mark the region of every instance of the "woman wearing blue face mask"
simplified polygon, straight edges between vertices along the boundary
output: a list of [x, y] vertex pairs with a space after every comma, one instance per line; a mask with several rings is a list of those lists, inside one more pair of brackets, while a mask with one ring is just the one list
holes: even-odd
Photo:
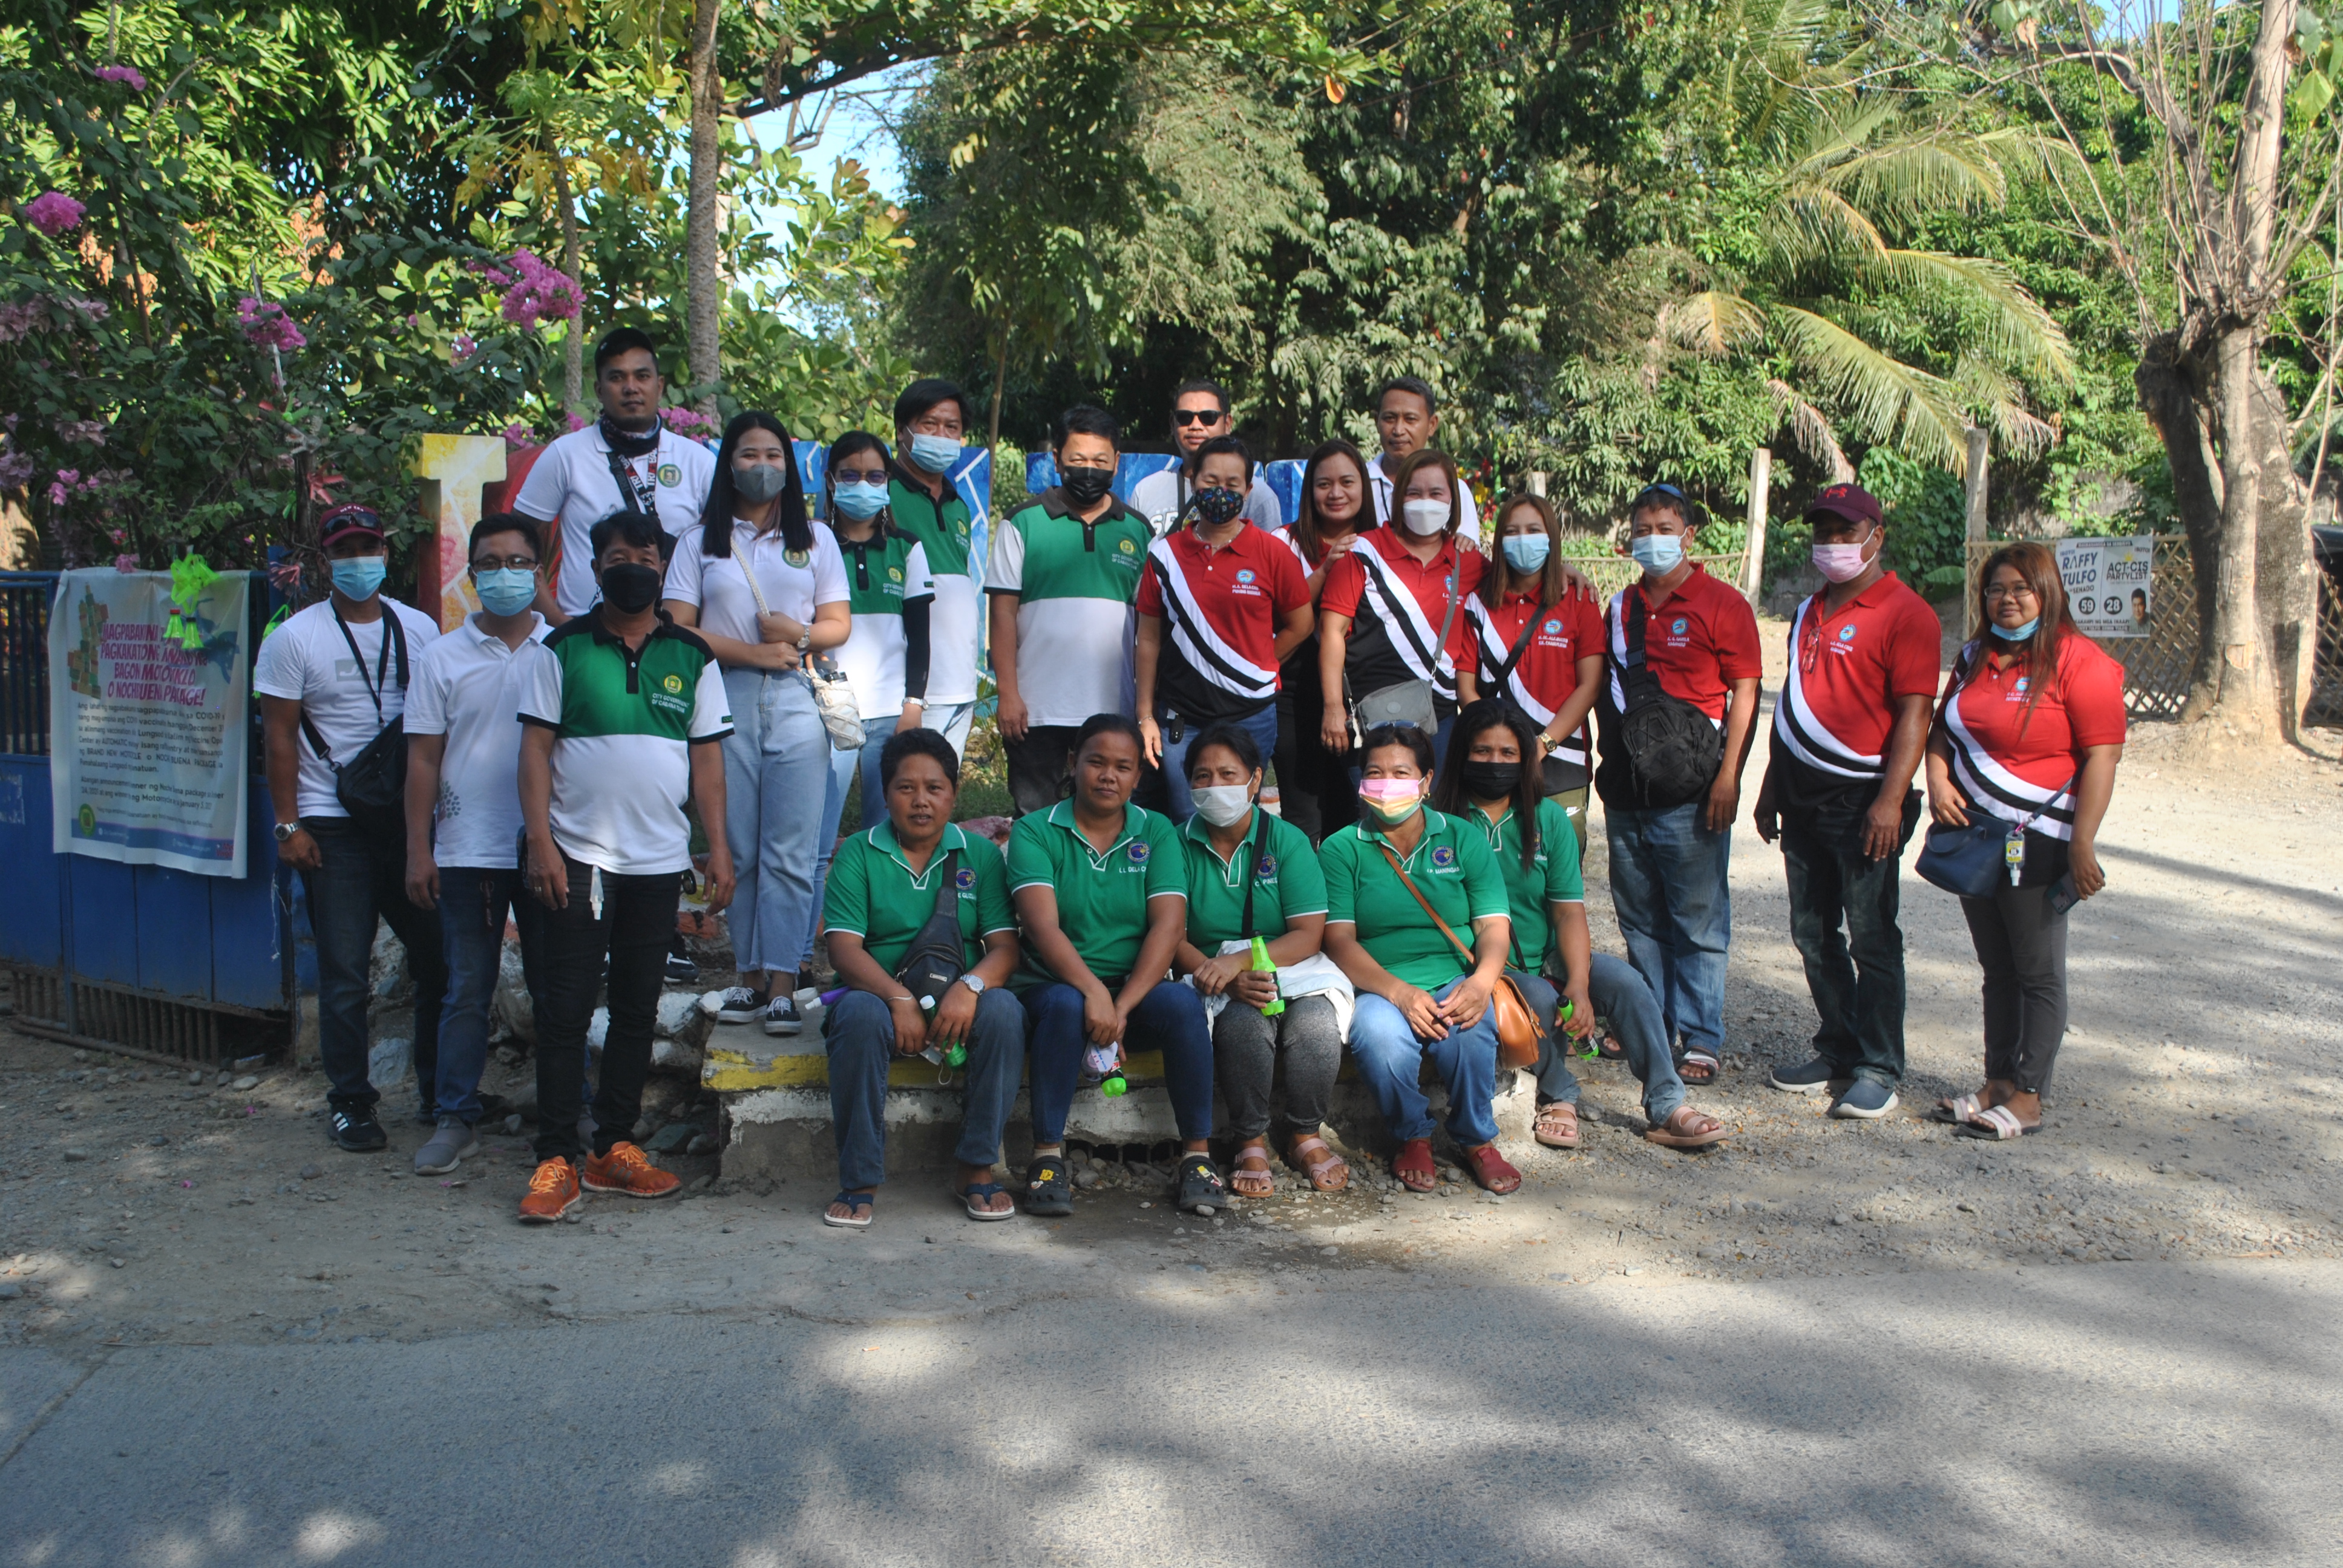
[[924, 544], [897, 526], [890, 507], [890, 455], [883, 441], [859, 429], [840, 437], [828, 453], [826, 484], [829, 518], [846, 568], [852, 631], [835, 657], [853, 690], [867, 738], [861, 752], [840, 751], [832, 757], [838, 793], [830, 809], [833, 825], [859, 763], [861, 775], [861, 821], [868, 828], [887, 814], [878, 760], [887, 740], [898, 731], [921, 728], [930, 671], [930, 615], [935, 591]]
[[1544, 497], [1525, 495], [1510, 498], [1499, 508], [1499, 558], [1463, 607], [1477, 658], [1459, 666], [1460, 686], [1465, 704], [1485, 699], [1501, 701], [1529, 717], [1542, 754], [1541, 794], [1562, 806], [1584, 850], [1591, 749], [1588, 719], [1599, 689], [1603, 658], [1602, 614], [1590, 598], [1574, 592], [1559, 546], [1558, 518]]

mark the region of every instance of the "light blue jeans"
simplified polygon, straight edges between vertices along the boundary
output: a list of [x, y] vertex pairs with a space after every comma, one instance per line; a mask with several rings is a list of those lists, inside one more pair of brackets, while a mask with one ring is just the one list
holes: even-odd
[[722, 743], [726, 779], [725, 832], [735, 864], [736, 890], [727, 915], [739, 970], [796, 972], [809, 960], [820, 900], [818, 864], [822, 855], [822, 813], [807, 806], [823, 800], [830, 787], [830, 742], [809, 684], [801, 673], [726, 669], [724, 678], [735, 729]]
[[1671, 1042], [1680, 1035], [1686, 1046], [1722, 1052], [1723, 1014], [1730, 931], [1729, 859], [1730, 833], [1711, 833], [1701, 823], [1706, 801], [1697, 800], [1661, 810], [1604, 807], [1614, 909], [1631, 962], [1661, 1003]]
[[[1429, 1137], [1435, 1126], [1420, 1083], [1422, 1061], [1429, 1055], [1447, 1091], [1450, 1105], [1447, 1129], [1459, 1144], [1468, 1148], [1493, 1141], [1498, 1137], [1493, 1107], [1498, 1044], [1493, 1007], [1487, 1009], [1470, 1030], [1451, 1030], [1443, 1040], [1420, 1040], [1403, 1012], [1385, 1000], [1362, 992], [1357, 999], [1351, 1043], [1360, 1073], [1375, 1096], [1392, 1134], [1402, 1141]], [[1465, 978], [1461, 976], [1431, 994], [1444, 1000]]]
[[[1189, 753], [1202, 730], [1215, 727], [1222, 721], [1209, 721], [1202, 725], [1183, 719], [1182, 739], [1175, 744], [1165, 737], [1161, 764], [1171, 808], [1170, 814], [1174, 822], [1184, 823], [1195, 810], [1189, 776]], [[1253, 736], [1266, 769], [1275, 755], [1277, 738], [1277, 709], [1272, 701], [1252, 716], [1232, 721]]]
[[[1608, 1021], [1611, 1030], [1625, 1049], [1629, 1068], [1642, 1085], [1644, 1113], [1654, 1126], [1661, 1125], [1686, 1101], [1686, 1091], [1675, 1068], [1660, 1007], [1636, 970], [1624, 960], [1596, 952], [1591, 956], [1588, 993], [1596, 1016]], [[1534, 1070], [1537, 1102], [1542, 1106], [1557, 1101], [1576, 1105], [1582, 1089], [1568, 1063], [1573, 1042], [1554, 1023], [1559, 1000], [1558, 989], [1546, 978], [1515, 974], [1531, 1006], [1540, 1011], [1550, 1029]]]
[[958, 704], [924, 706], [922, 715], [922, 727], [942, 733], [953, 749], [956, 756], [965, 758], [966, 749], [976, 711], [976, 703], [970, 701]]
[[866, 830], [888, 815], [880, 765], [882, 749], [898, 728], [900, 710], [880, 719], [863, 718], [865, 742], [860, 750], [833, 750], [830, 754], [835, 792], [824, 804], [830, 823], [821, 860], [825, 876], [830, 855], [829, 846], [834, 843], [847, 790], [851, 787], [859, 766], [860, 776], [860, 827]]

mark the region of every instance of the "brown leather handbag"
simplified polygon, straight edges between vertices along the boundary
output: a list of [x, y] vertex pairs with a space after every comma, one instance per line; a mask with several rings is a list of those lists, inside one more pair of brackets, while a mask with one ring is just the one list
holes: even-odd
[[[1493, 990], [1492, 1001], [1499, 1043], [1496, 1064], [1502, 1070], [1523, 1070], [1534, 1066], [1541, 1053], [1541, 1044], [1547, 1032], [1512, 972], [1501, 972]], [[1377, 846], [1402, 882], [1447, 940], [1458, 950], [1469, 973], [1478, 965], [1474, 953], [1441, 918], [1386, 844]]]

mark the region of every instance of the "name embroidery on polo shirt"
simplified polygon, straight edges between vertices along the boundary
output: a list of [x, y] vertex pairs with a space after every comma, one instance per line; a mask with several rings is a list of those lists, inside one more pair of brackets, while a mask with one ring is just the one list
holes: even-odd
[[689, 713], [690, 704], [683, 696], [685, 682], [680, 674], [669, 673], [661, 678], [649, 691], [649, 701], [652, 707], [677, 713]]
[[1679, 615], [1672, 620], [1669, 629], [1669, 645], [1675, 647], [1688, 646], [1689, 618]]
[[2005, 698], [2005, 702], [2021, 702], [2025, 700], [2029, 689], [2029, 678], [2026, 676], [2018, 676]]
[[1117, 565], [1137, 571], [1141, 564], [1138, 557], [1138, 548], [1132, 539], [1125, 538], [1118, 541], [1118, 553], [1110, 558]]

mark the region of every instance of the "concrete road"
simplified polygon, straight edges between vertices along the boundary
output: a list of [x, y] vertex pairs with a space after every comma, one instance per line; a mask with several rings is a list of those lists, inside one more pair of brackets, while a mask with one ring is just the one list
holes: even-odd
[[1743, 1284], [1611, 1277], [1588, 1284], [1427, 1285], [1364, 1275], [1282, 1295], [1231, 1292], [1197, 1269], [1115, 1296], [1079, 1292], [963, 1317], [900, 1318], [879, 1303], [536, 1326], [405, 1343], [116, 1348], [78, 1363], [32, 1348], [0, 1352], [0, 1568], [361, 1568], [1047, 1563], [1163, 1568], [1226, 1563], [1944, 1564], [2331, 1564], [2343, 1560], [2343, 1501], [2335, 1474], [2343, 1263], [2292, 1261], [2076, 1266]]

